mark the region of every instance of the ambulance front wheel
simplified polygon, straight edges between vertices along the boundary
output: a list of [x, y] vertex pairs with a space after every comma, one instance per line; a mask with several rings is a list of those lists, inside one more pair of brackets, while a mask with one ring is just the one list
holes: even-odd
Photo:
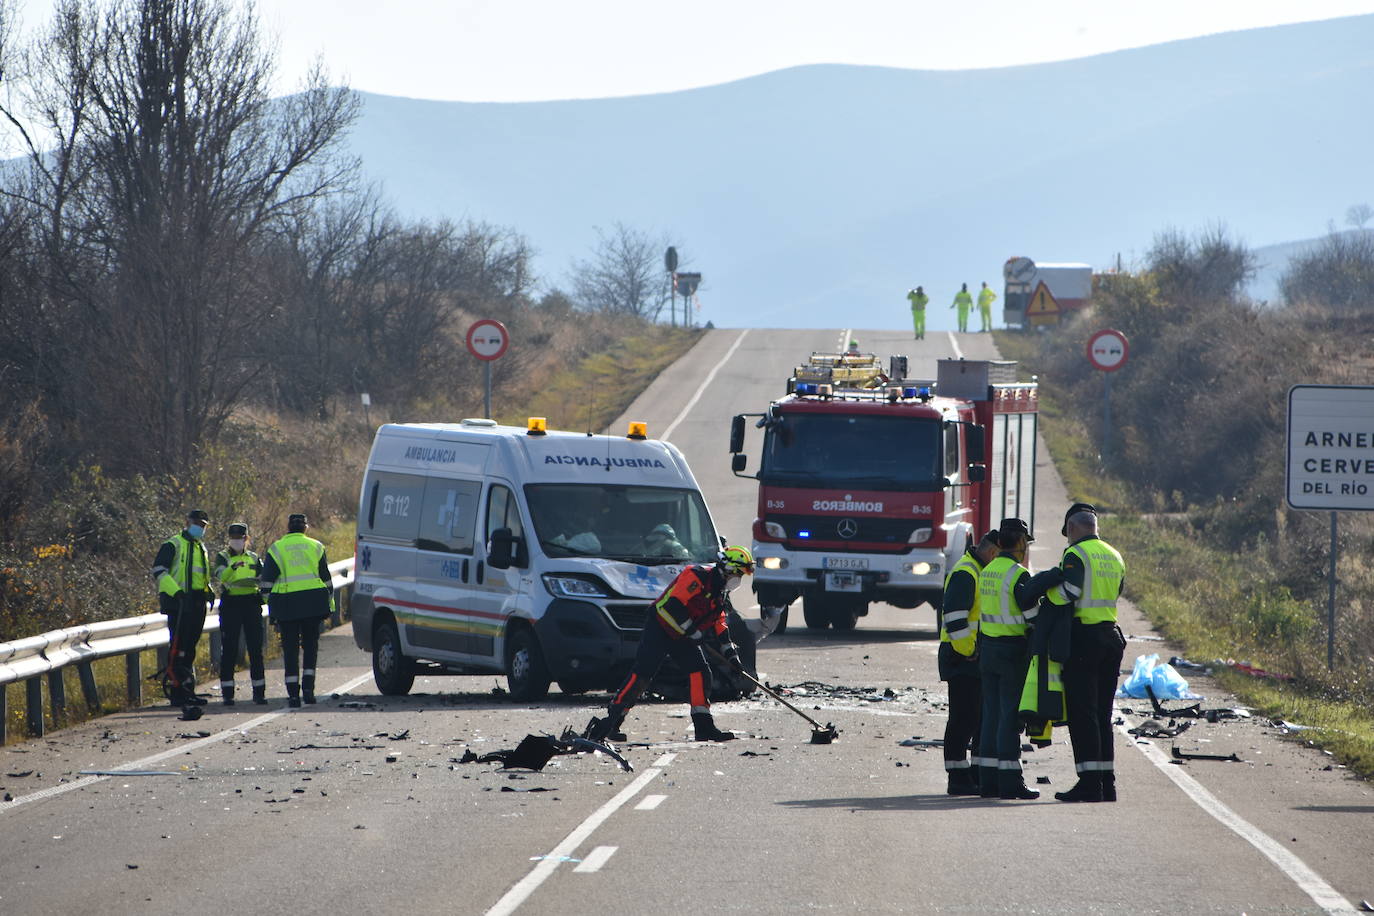
[[506, 641], [506, 670], [510, 697], [517, 702], [538, 701], [546, 696], [552, 680], [536, 637], [527, 627], [521, 626], [510, 631]]
[[381, 693], [388, 696], [402, 696], [408, 694], [413, 684], [415, 675], [412, 664], [403, 654], [396, 624], [389, 618], [378, 623], [374, 636], [372, 656], [374, 679]]

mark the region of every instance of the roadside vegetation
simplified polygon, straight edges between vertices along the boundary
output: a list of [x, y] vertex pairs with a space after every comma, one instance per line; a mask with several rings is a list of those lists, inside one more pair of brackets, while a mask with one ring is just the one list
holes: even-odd
[[[1173, 232], [1160, 235], [1141, 272], [1099, 276], [1092, 307], [1055, 330], [1039, 334], [997, 332], [1000, 352], [1040, 377], [1044, 436], [1071, 496], [1104, 507], [1104, 534], [1128, 557], [1127, 595], [1190, 660], [1214, 666], [1222, 683], [1259, 712], [1310, 728], [1298, 733], [1366, 777], [1374, 775], [1374, 518], [1360, 512], [1340, 514], [1333, 665], [1327, 668], [1329, 513], [1291, 510], [1283, 500], [1287, 391], [1292, 384], [1368, 384], [1374, 367], [1373, 251], [1356, 250], [1339, 236], [1294, 265], [1283, 286], [1294, 297], [1283, 307], [1256, 307], [1238, 294], [1251, 266], [1249, 255], [1220, 228], [1192, 237]], [[1107, 326], [1122, 331], [1130, 341], [1129, 363], [1111, 378], [1112, 429], [1103, 431], [1103, 377], [1084, 357], [1088, 336]], [[1270, 674], [1266, 678], [1241, 673], [1225, 664], [1243, 661]]]
[[[333, 560], [351, 556], [359, 477], [377, 424], [392, 421], [451, 421], [483, 414], [483, 366], [465, 350], [465, 331], [478, 317], [499, 319], [510, 331], [511, 349], [492, 365], [494, 417], [521, 424], [530, 413], [548, 417], [550, 428], [601, 429], [700, 334], [657, 323], [670, 298], [661, 260], [667, 239], [617, 224], [578, 267], [572, 293], [564, 293], [535, 274], [533, 245], [515, 229], [476, 222], [410, 221], [390, 211], [376, 190], [363, 186], [343, 141], [361, 103], [320, 66], [291, 97], [268, 97], [273, 58], [251, 9], [221, 0], [57, 0], [52, 21], [29, 41], [14, 33], [14, 0], [0, 0], [0, 387], [0, 643], [66, 626], [157, 611], [148, 568], [160, 542], [181, 528], [187, 508], [205, 508], [212, 520], [208, 544], [217, 550], [229, 521], [246, 521], [259, 553], [284, 531], [287, 513], [306, 512]], [[23, 711], [22, 687], [7, 693], [12, 717]]]

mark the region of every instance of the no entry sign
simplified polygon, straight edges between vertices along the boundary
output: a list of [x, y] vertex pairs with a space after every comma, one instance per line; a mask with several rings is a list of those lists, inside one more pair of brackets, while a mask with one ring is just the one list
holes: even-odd
[[468, 350], [478, 359], [489, 361], [499, 359], [506, 351], [509, 345], [509, 336], [506, 328], [501, 322], [491, 319], [481, 319], [474, 323], [467, 332], [466, 343]]
[[1087, 358], [1095, 368], [1105, 372], [1111, 372], [1119, 369], [1126, 363], [1129, 353], [1129, 346], [1127, 338], [1122, 332], [1112, 329], [1105, 329], [1095, 333], [1089, 340], [1086, 348]]

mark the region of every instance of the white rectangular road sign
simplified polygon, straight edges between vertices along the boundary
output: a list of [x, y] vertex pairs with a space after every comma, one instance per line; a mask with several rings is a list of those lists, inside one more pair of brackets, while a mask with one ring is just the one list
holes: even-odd
[[1287, 430], [1286, 495], [1288, 504], [1293, 508], [1329, 511], [1374, 510], [1374, 386], [1295, 385], [1289, 391]]

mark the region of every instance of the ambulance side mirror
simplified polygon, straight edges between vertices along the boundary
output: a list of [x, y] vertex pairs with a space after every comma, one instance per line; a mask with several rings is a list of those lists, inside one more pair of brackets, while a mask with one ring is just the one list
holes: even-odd
[[970, 464], [967, 470], [967, 474], [968, 480], [972, 483], [980, 483], [986, 480], [986, 467], [981, 464]]
[[504, 527], [493, 530], [487, 548], [487, 566], [498, 569], [506, 569], [511, 566], [517, 551], [517, 543], [520, 539], [514, 536], [509, 528]]
[[740, 453], [732, 454], [731, 465], [732, 472], [737, 474], [745, 470], [747, 463], [747, 455]]

